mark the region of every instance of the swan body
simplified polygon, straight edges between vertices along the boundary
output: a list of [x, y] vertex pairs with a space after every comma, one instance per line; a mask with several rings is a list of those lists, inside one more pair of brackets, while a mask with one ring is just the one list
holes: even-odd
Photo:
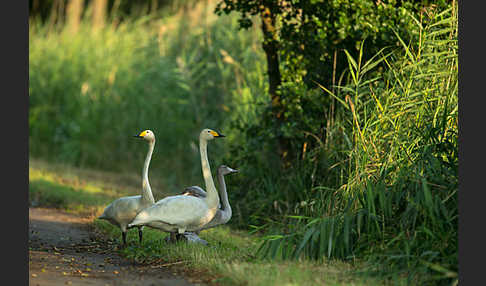
[[[155, 134], [150, 130], [146, 130], [135, 136], [135, 137], [142, 138], [149, 142], [149, 149], [145, 161], [142, 174], [142, 194], [139, 195], [123, 197], [116, 200], [106, 207], [102, 215], [97, 218], [106, 220], [121, 229], [123, 241], [123, 244], [126, 244], [126, 232], [130, 227], [128, 225], [142, 209], [144, 209], [154, 204], [155, 202], [150, 186], [148, 178], [148, 170], [155, 143]], [[139, 226], [139, 242], [142, 243], [142, 234], [143, 226]]]
[[167, 197], [139, 213], [130, 225], [128, 226], [145, 225], [168, 232], [176, 232], [183, 233], [186, 231], [194, 231], [198, 229], [203, 225], [206, 224], [214, 217], [216, 210], [211, 210], [202, 198], [191, 196], [176, 195], [178, 196], [173, 196]]
[[134, 219], [128, 226], [131, 227], [144, 225], [161, 230], [166, 232], [183, 234], [186, 231], [196, 231], [212, 220], [217, 211], [219, 203], [219, 197], [212, 178], [209, 163], [207, 156], [207, 141], [225, 136], [217, 132], [210, 129], [203, 129], [199, 135], [201, 162], [204, 180], [206, 185], [207, 193], [206, 197], [200, 197], [180, 195], [170, 196], [158, 201], [153, 205], [139, 212]]

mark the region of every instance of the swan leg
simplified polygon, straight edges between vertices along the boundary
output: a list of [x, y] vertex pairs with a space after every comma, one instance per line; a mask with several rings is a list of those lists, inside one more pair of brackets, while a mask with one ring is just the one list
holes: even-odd
[[184, 234], [176, 233], [176, 239], [177, 241], [184, 240], [185, 239], [185, 235]]
[[139, 243], [142, 244], [143, 233], [142, 231], [143, 227], [141, 227], [138, 229], [139, 239]]
[[177, 241], [177, 237], [175, 232], [170, 232], [170, 240], [168, 241], [172, 242], [176, 242]]
[[123, 245], [126, 246], [126, 231], [122, 231], [122, 235]]

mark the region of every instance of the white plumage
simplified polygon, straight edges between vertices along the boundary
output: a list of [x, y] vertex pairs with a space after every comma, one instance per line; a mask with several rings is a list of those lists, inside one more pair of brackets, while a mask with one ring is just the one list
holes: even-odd
[[201, 161], [203, 175], [207, 190], [207, 196], [203, 198], [199, 197], [180, 195], [170, 196], [158, 201], [153, 205], [141, 211], [129, 225], [129, 227], [145, 225], [168, 232], [175, 233], [184, 233], [186, 230], [191, 231], [196, 231], [212, 220], [217, 211], [219, 203], [219, 197], [212, 178], [209, 163], [207, 156], [207, 141], [225, 136], [210, 129], [203, 129], [199, 137]]
[[[148, 170], [155, 143], [155, 134], [150, 130], [146, 130], [135, 136], [135, 137], [142, 138], [149, 142], [149, 149], [145, 161], [142, 174], [142, 194], [139, 195], [123, 197], [116, 200], [106, 207], [102, 215], [97, 218], [100, 219], [104, 219], [117, 226], [121, 229], [122, 234], [123, 244], [126, 244], [126, 231], [130, 228], [128, 225], [140, 211], [154, 204], [155, 202], [150, 186], [148, 178]], [[142, 232], [143, 226], [139, 226], [139, 242], [142, 243]]]
[[204, 199], [191, 196], [178, 195], [167, 197], [153, 205], [145, 209], [138, 214], [130, 225], [130, 226], [141, 225], [145, 225], [165, 231], [170, 232], [176, 232], [183, 233], [185, 230], [192, 231], [199, 229], [202, 225], [206, 224], [213, 218], [216, 211], [209, 208]]

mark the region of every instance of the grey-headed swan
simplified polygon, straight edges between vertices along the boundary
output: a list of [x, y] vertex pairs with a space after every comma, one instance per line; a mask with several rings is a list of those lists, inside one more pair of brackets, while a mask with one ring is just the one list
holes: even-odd
[[[238, 170], [229, 167], [225, 165], [221, 165], [218, 169], [219, 194], [222, 201], [222, 205], [220, 209], [218, 209], [216, 214], [213, 219], [199, 230], [194, 233], [187, 232], [183, 234], [188, 241], [198, 243], [207, 244], [207, 242], [196, 235], [202, 230], [210, 228], [223, 224], [227, 223], [231, 218], [232, 214], [232, 210], [228, 200], [227, 190], [225, 181], [224, 176], [228, 174], [239, 172]], [[201, 187], [197, 186], [191, 186], [184, 189], [184, 191], [180, 194], [185, 195], [189, 195], [199, 197], [205, 197], [207, 194]]]
[[[227, 223], [231, 218], [232, 214], [232, 210], [228, 200], [227, 190], [225, 181], [224, 177], [225, 175], [238, 172], [238, 170], [229, 167], [225, 165], [221, 165], [218, 169], [218, 180], [220, 188], [219, 192], [222, 202], [222, 206], [217, 212], [213, 219], [207, 224], [201, 228], [201, 230], [211, 228], [218, 225]], [[198, 197], [206, 197], [206, 193], [201, 187], [197, 186], [191, 186], [186, 188], [181, 194], [184, 195], [190, 195]]]

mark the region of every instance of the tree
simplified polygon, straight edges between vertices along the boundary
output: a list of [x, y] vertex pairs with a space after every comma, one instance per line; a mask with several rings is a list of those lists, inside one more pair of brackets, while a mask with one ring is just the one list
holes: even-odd
[[[215, 11], [218, 15], [236, 12], [240, 14], [240, 29], [247, 29], [253, 25], [252, 16], [259, 16], [263, 38], [262, 48], [266, 54], [271, 116], [266, 117], [274, 123], [268, 125], [274, 126], [273, 134], [277, 137], [278, 152], [285, 166], [291, 160], [297, 158], [292, 150], [298, 136], [303, 136], [299, 129], [308, 126], [324, 126], [323, 117], [326, 109], [334, 108], [333, 99], [328, 100], [320, 110], [312, 110], [313, 114], [309, 114], [304, 108], [309, 96], [308, 91], [318, 88], [316, 83], [326, 86], [334, 85], [336, 78], [343, 74], [348, 66], [346, 56], [343, 50], [347, 50], [353, 57], [357, 59], [360, 44], [366, 39], [363, 58], [369, 58], [377, 53], [381, 48], [389, 46], [400, 46], [395, 34], [399, 34], [407, 43], [410, 29], [418, 29], [411, 15], [416, 15], [427, 1], [367, 0], [235, 0], [220, 0]], [[434, 5], [447, 5], [446, 0], [436, 1]], [[304, 126], [304, 121], [315, 120]]]

